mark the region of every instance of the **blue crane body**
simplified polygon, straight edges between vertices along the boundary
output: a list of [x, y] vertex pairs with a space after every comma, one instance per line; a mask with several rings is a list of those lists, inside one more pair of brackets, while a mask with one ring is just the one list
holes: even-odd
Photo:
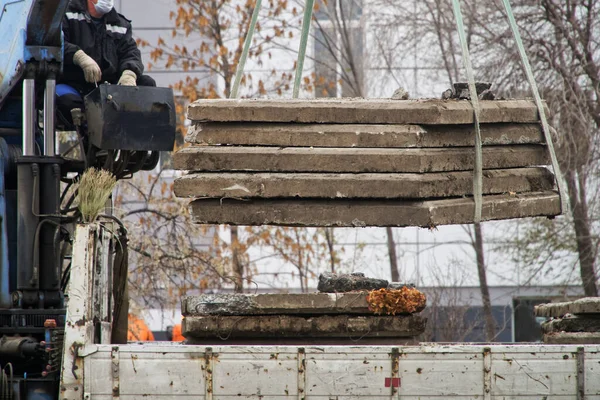
[[[0, 84], [0, 399], [8, 393], [10, 399], [57, 399], [60, 368], [61, 340], [65, 317], [65, 281], [68, 277], [68, 268], [64, 268], [73, 225], [79, 222], [79, 215], [67, 206], [63, 207], [69, 189], [86, 169], [93, 167], [109, 170], [119, 179], [124, 179], [141, 170], [151, 170], [158, 164], [159, 151], [172, 151], [175, 135], [176, 117], [172, 90], [164, 88], [139, 88], [102, 84], [85, 98], [86, 110], [73, 110], [74, 126], [61, 126], [55, 110], [56, 83], [63, 71], [63, 47], [62, 21], [69, 0], [0, 0]], [[81, 153], [78, 159], [57, 153], [56, 130], [77, 131]]]

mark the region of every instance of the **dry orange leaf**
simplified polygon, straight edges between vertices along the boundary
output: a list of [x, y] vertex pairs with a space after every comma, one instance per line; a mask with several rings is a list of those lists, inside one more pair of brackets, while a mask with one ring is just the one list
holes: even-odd
[[400, 289], [389, 290], [387, 289], [371, 290], [367, 296], [367, 301], [370, 310], [377, 314], [395, 315], [400, 314], [411, 314], [422, 311], [425, 307], [426, 303], [426, 296], [421, 292], [415, 288], [403, 287]]

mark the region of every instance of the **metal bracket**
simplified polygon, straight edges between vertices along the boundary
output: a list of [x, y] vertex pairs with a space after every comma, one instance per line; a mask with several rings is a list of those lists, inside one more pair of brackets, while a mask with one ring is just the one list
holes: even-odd
[[305, 348], [299, 346], [297, 355], [298, 365], [298, 400], [304, 400], [306, 395], [305, 391], [306, 389], [306, 355]]
[[204, 369], [206, 386], [205, 393], [205, 400], [213, 400], [213, 352], [211, 347], [207, 347], [205, 351], [205, 367]]
[[102, 226], [97, 237], [95, 261], [93, 268], [93, 277], [94, 281], [93, 292], [93, 305], [94, 321], [99, 325], [98, 329], [100, 336], [95, 338], [95, 343], [110, 344], [111, 340], [110, 336], [112, 329], [112, 307], [111, 296], [112, 290], [111, 286], [112, 278], [110, 257], [111, 249], [111, 234], [112, 230]]
[[[92, 347], [85, 348], [92, 345], [96, 340], [95, 336], [94, 321], [98, 319], [98, 311], [102, 311], [106, 315], [108, 311], [106, 307], [107, 301], [95, 301], [110, 292], [99, 291], [100, 286], [94, 284], [98, 259], [103, 260], [97, 253], [99, 251], [108, 252], [109, 248], [106, 242], [98, 239], [105, 237], [106, 233], [102, 227], [96, 224], [77, 225], [76, 229], [71, 270], [71, 281], [69, 287], [69, 299], [66, 318], [61, 379], [61, 400], [81, 400], [84, 396], [84, 366], [83, 355], [98, 350]], [[108, 342], [109, 338], [106, 332], [110, 331], [109, 326], [104, 326], [104, 331], [103, 340]], [[119, 393], [117, 388], [116, 395], [113, 390], [113, 397], [118, 399]], [[116, 383], [118, 389], [118, 368], [116, 378]], [[100, 271], [106, 271], [104, 264]], [[93, 307], [96, 302], [98, 308]], [[104, 285], [110, 284], [104, 281]], [[114, 354], [118, 357], [118, 353]]]
[[111, 361], [112, 383], [112, 395], [113, 399], [119, 399], [120, 397], [119, 369], [120, 360], [119, 347], [114, 345], [111, 352]]
[[584, 347], [578, 347], [577, 352], [577, 400], [586, 400], [585, 389], [585, 351]]
[[399, 384], [395, 386], [394, 381], [399, 381], [399, 363], [400, 351], [398, 347], [393, 347], [391, 353], [392, 370], [391, 385], [390, 383], [391, 391], [391, 399], [395, 398], [399, 390]]
[[483, 350], [483, 369], [484, 377], [483, 375], [484, 391], [483, 396], [484, 400], [491, 400], [492, 376], [491, 372], [492, 370], [491, 366], [492, 362], [491, 353], [491, 348], [485, 347]]

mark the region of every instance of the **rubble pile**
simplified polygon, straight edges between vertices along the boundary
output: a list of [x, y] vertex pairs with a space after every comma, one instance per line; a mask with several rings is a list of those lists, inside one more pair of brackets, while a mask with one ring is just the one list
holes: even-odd
[[552, 318], [542, 324], [543, 338], [543, 343], [554, 344], [600, 344], [600, 297], [587, 297], [570, 302], [552, 303], [539, 305], [535, 307], [535, 316]]
[[[291, 294], [209, 294], [185, 297], [182, 301], [182, 332], [188, 343], [203, 344], [227, 341], [231, 344], [296, 344], [300, 343], [327, 344], [372, 344], [407, 343], [425, 330], [426, 319], [417, 314], [427, 306], [425, 296], [414, 287], [365, 277], [361, 274], [341, 275], [327, 274], [320, 277], [319, 286], [325, 285], [327, 292]], [[334, 292], [330, 290], [341, 282], [346, 282], [345, 290]], [[355, 281], [355, 285], [347, 284]]]
[[[190, 172], [176, 180], [174, 189], [177, 196], [192, 199], [191, 208], [195, 221], [204, 224], [317, 226], [432, 226], [473, 222], [474, 204], [472, 198], [475, 151], [474, 114], [470, 101], [462, 99], [457, 87], [457, 94], [446, 100], [336, 99], [198, 100], [188, 107], [188, 118], [193, 122], [186, 139], [189, 145], [174, 154], [174, 167]], [[550, 162], [535, 103], [528, 100], [481, 100], [481, 130], [483, 145], [483, 221], [536, 216], [553, 216], [560, 213], [559, 195], [554, 191], [554, 176], [545, 166]]]

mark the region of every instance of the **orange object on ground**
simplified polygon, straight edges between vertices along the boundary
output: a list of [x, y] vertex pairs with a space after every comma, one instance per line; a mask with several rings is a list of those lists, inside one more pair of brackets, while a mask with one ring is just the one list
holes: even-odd
[[147, 326], [144, 321], [129, 313], [128, 318], [128, 333], [127, 337], [128, 341], [153, 341], [155, 340], [152, 332]]
[[177, 342], [181, 342], [185, 340], [185, 338], [182, 334], [182, 329], [181, 324], [177, 324], [173, 326], [172, 337], [172, 341]]

